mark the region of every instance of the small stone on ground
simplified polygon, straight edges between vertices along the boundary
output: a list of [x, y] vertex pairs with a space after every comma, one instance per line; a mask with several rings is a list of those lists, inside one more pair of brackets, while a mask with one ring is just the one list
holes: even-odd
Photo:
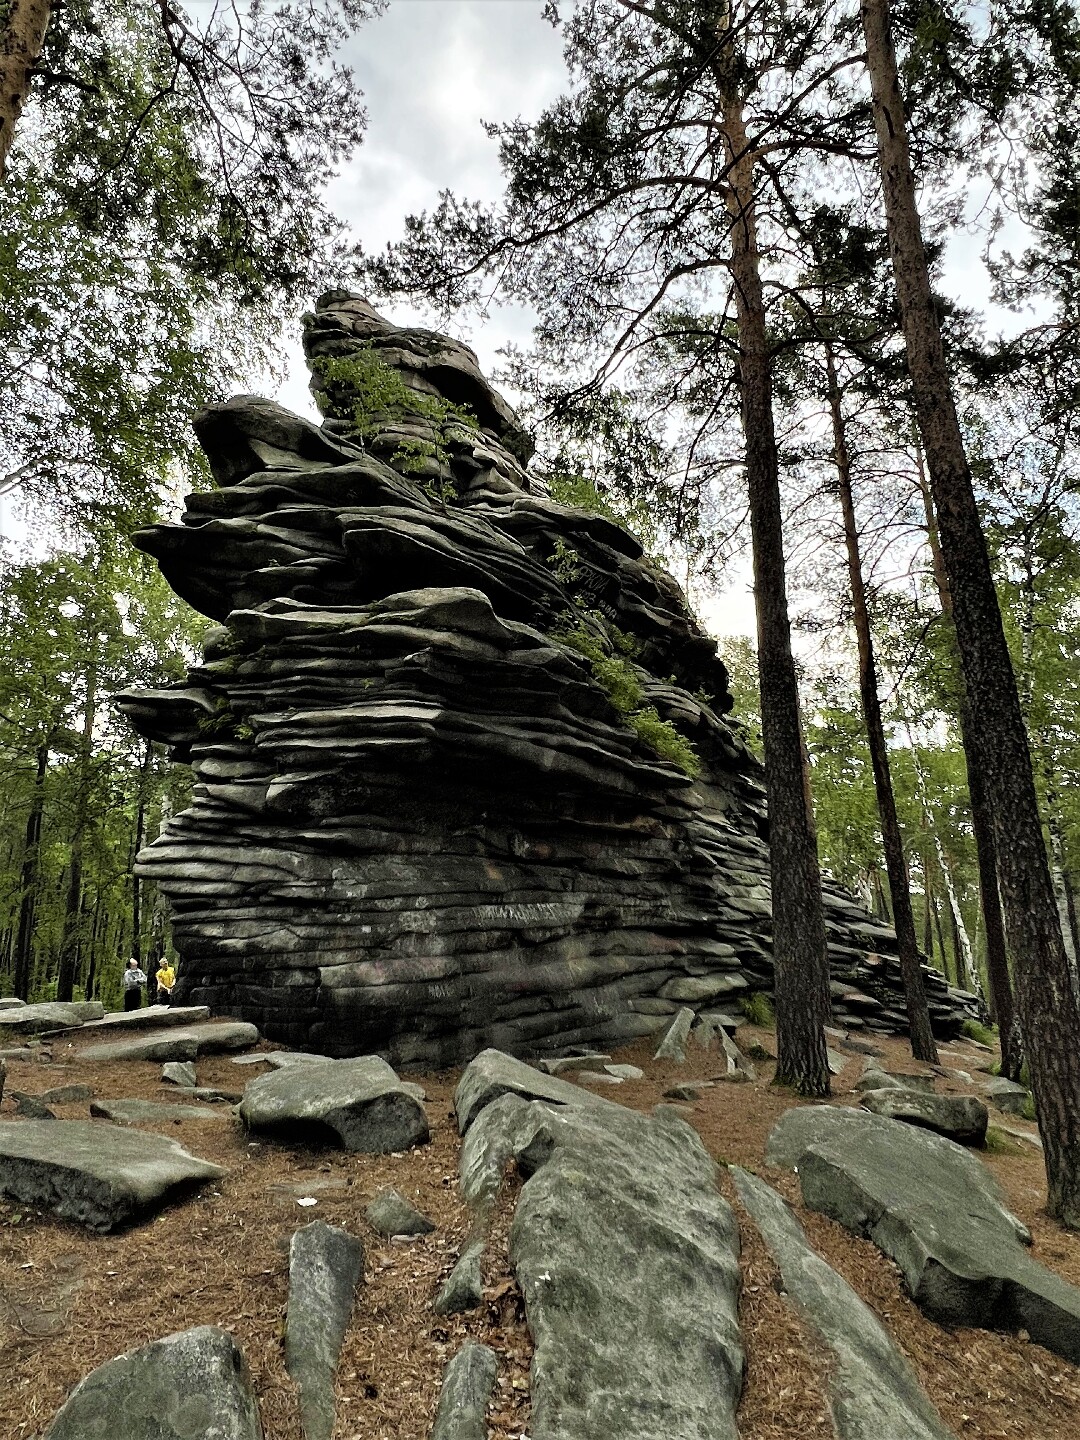
[[487, 1410], [497, 1374], [496, 1355], [488, 1347], [467, 1339], [447, 1366], [442, 1385], [431, 1440], [487, 1440]]
[[380, 1233], [387, 1236], [402, 1235], [414, 1236], [430, 1233], [435, 1229], [435, 1225], [395, 1189], [387, 1187], [379, 1191], [366, 1208], [365, 1214], [370, 1224]]
[[481, 1273], [481, 1261], [484, 1249], [483, 1239], [471, 1243], [462, 1254], [444, 1284], [434, 1304], [435, 1312], [442, 1315], [472, 1311], [479, 1307], [483, 1300]]

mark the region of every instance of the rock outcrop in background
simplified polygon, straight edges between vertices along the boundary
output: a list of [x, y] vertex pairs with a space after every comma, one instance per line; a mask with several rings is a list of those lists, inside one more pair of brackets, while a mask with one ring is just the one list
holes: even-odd
[[[256, 1022], [267, 1037], [339, 1056], [380, 1051], [396, 1063], [435, 1066], [463, 1060], [488, 1045], [523, 1054], [650, 1034], [681, 1006], [728, 1007], [746, 992], [771, 990], [767, 831], [760, 768], [731, 722], [726, 670], [671, 577], [650, 560], [632, 535], [603, 515], [557, 503], [527, 469], [528, 439], [465, 345], [425, 330], [395, 328], [358, 297], [331, 291], [307, 320], [305, 344], [326, 421], [322, 427], [249, 396], [203, 411], [195, 425], [219, 488], [190, 496], [181, 523], [150, 526], [135, 537], [180, 595], [218, 623], [184, 686], [119, 697], [136, 728], [194, 766], [194, 799], [138, 860], [170, 900], [181, 968], [178, 998]], [[846, 1027], [905, 1028], [894, 935], [840, 891], [826, 893], [836, 1012]], [[938, 1033], [953, 1033], [976, 1005], [929, 971], [930, 1011]]]

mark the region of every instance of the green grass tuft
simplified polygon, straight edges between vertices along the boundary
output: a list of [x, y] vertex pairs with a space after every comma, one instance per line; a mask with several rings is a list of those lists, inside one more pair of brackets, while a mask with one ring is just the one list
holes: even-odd
[[774, 1028], [776, 1019], [773, 1005], [768, 996], [763, 993], [759, 992], [743, 998], [740, 1003], [744, 1015], [748, 1023], [765, 1028]]
[[697, 778], [701, 770], [700, 759], [693, 745], [669, 722], [662, 720], [655, 708], [650, 706], [632, 712], [628, 717], [631, 725], [641, 739], [661, 757], [681, 770], [691, 778]]
[[1000, 1129], [991, 1125], [987, 1130], [985, 1140], [985, 1148], [988, 1153], [1007, 1155], [1016, 1155], [1022, 1153], [1022, 1148], [1019, 1143]]
[[966, 1019], [961, 1026], [961, 1033], [966, 1037], [984, 1045], [992, 1046], [998, 1042], [998, 1034], [997, 1030], [983, 1025], [979, 1022], [971, 1019]]

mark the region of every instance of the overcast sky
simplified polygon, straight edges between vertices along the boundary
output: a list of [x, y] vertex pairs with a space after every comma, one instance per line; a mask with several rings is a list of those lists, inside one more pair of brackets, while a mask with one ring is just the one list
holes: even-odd
[[[542, 17], [542, 0], [391, 0], [386, 14], [359, 30], [346, 54], [365, 92], [369, 129], [357, 157], [331, 189], [331, 202], [370, 254], [401, 235], [404, 216], [433, 206], [443, 188], [474, 200], [496, 199], [503, 189], [496, 144], [485, 133], [480, 122], [534, 117], [561, 92], [567, 78], [558, 33]], [[510, 339], [527, 342], [531, 320], [527, 310], [494, 307], [485, 323], [467, 316], [456, 332], [477, 351], [482, 368], [489, 374], [498, 363], [497, 350]], [[704, 620], [715, 633], [753, 634], [755, 626], [748, 562], [732, 574], [730, 586], [721, 596], [696, 598]], [[976, 238], [958, 234], [950, 248], [944, 284], [968, 305], [986, 308], [988, 285]], [[314, 414], [296, 329], [290, 345], [290, 371], [276, 398], [291, 408]], [[384, 305], [385, 313], [402, 324], [431, 321], [402, 302]]]
[[[502, 187], [496, 142], [487, 137], [481, 122], [534, 117], [561, 92], [566, 76], [559, 36], [542, 17], [542, 0], [392, 0], [385, 15], [360, 29], [346, 53], [365, 93], [369, 121], [365, 141], [353, 163], [330, 190], [331, 203], [370, 254], [401, 235], [404, 216], [433, 206], [443, 188], [479, 201], [497, 199]], [[482, 368], [489, 373], [497, 363], [497, 350], [510, 339], [527, 341], [532, 317], [515, 306], [495, 310], [483, 327], [469, 319], [458, 333], [477, 351]], [[277, 398], [294, 408], [311, 408], [306, 393], [307, 377], [297, 342], [290, 376]], [[424, 319], [405, 303], [384, 306], [386, 313], [403, 324]]]
[[[502, 192], [496, 145], [485, 133], [480, 122], [534, 117], [561, 92], [566, 76], [558, 33], [542, 18], [542, 0], [391, 0], [386, 13], [357, 32], [343, 58], [352, 65], [364, 90], [369, 121], [365, 144], [331, 189], [330, 201], [369, 253], [401, 235], [403, 216], [435, 205], [441, 188], [477, 200], [494, 199]], [[520, 308], [499, 308], [482, 325], [470, 316], [457, 331], [477, 352], [486, 373], [496, 368], [498, 349], [510, 339], [527, 342], [531, 316]], [[716, 633], [753, 633], [754, 623], [748, 571], [742, 570], [724, 596], [702, 603], [703, 617]], [[962, 235], [951, 249], [944, 285], [968, 305], [985, 306], [987, 286], [975, 241]], [[292, 409], [314, 415], [299, 344], [299, 316], [288, 317], [290, 370], [275, 397]], [[384, 306], [390, 317], [404, 324], [426, 319], [403, 303]], [[0, 500], [0, 528], [23, 542], [22, 530]]]

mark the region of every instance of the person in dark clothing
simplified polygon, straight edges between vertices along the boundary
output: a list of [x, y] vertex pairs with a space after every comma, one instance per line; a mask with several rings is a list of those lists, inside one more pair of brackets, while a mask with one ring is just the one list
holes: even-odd
[[128, 961], [122, 980], [124, 1003], [124, 1011], [140, 1010], [142, 1003], [142, 989], [147, 983], [147, 977], [141, 968], [137, 959], [133, 958]]

